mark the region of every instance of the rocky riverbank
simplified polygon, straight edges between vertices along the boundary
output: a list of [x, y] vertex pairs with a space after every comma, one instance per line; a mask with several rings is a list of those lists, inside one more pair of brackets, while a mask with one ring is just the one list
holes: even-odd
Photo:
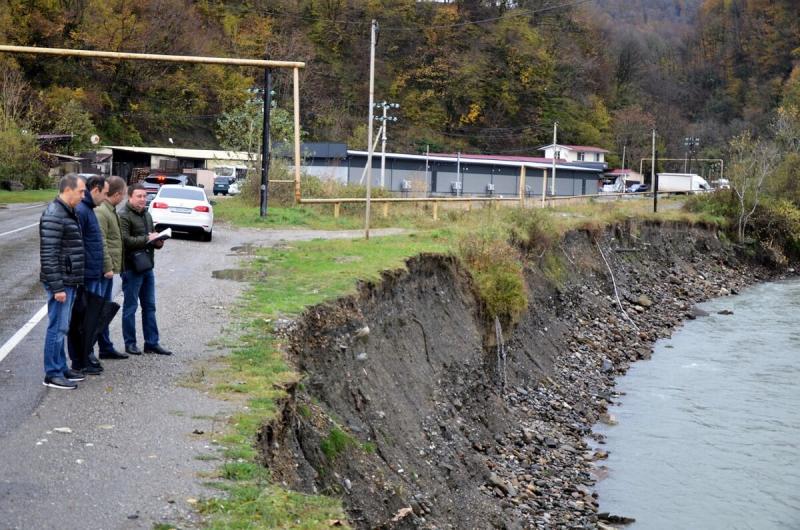
[[291, 345], [288, 352], [307, 378], [291, 392], [279, 421], [265, 427], [261, 437], [264, 460], [276, 479], [298, 490], [341, 495], [354, 528], [593, 528], [625, 520], [600, 514], [593, 485], [603, 474], [604, 451], [590, 449], [589, 437], [602, 446], [602, 437], [592, 432], [594, 423], [615, 421], [606, 410], [615, 398], [614, 379], [633, 362], [651, 356], [653, 342], [667, 335], [685, 319], [700, 315], [693, 305], [711, 297], [734, 294], [748, 284], [778, 275], [777, 267], [743, 255], [714, 231], [697, 227], [632, 223], [595, 234], [580, 232], [568, 234], [552, 257], [533, 257], [525, 271], [531, 304], [515, 328], [506, 331], [487, 319], [469, 276], [453, 257], [422, 256], [409, 261], [408, 271], [387, 273], [379, 284], [364, 284], [358, 295], [312, 308], [285, 333]]

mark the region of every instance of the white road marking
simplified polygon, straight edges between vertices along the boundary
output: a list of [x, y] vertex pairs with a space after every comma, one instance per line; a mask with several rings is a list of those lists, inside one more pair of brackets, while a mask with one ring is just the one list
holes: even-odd
[[8, 232], [0, 233], [0, 237], [7, 235], [27, 229], [36, 226], [38, 226], [38, 222], [26, 226], [9, 231]]
[[4, 344], [0, 348], [0, 363], [47, 314], [47, 304], [46, 304]]

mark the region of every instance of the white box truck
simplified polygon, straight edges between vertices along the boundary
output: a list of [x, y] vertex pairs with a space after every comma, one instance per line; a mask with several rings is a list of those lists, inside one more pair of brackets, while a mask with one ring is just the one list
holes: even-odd
[[658, 173], [658, 192], [675, 192], [694, 193], [711, 191], [713, 189], [707, 181], [702, 177], [696, 174], [682, 173]]

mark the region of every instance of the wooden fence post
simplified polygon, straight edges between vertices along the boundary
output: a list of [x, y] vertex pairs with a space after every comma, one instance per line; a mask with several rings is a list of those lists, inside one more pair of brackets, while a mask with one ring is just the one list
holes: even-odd
[[434, 221], [438, 220], [438, 207], [439, 203], [438, 201], [434, 201], [433, 206], [433, 219]]
[[335, 204], [334, 202], [334, 218], [339, 218], [340, 214], [340, 203], [336, 202]]
[[388, 202], [384, 202], [383, 205], [382, 214], [383, 218], [387, 218], [388, 217], [389, 209], [389, 204]]

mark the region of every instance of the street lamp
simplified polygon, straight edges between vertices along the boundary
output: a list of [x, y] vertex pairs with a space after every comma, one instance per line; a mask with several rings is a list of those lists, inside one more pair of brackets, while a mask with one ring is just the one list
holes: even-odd
[[[687, 164], [689, 164], [691, 159], [695, 153], [696, 150], [699, 146], [700, 142], [700, 138], [696, 137], [684, 137], [684, 144], [686, 148], [687, 154], [685, 158], [684, 171], [686, 174], [687, 170]], [[689, 165], [688, 169], [691, 169], [691, 166]]]
[[387, 114], [389, 109], [399, 109], [400, 105], [396, 103], [387, 103], [385, 100], [375, 104], [375, 108], [382, 109], [382, 116], [375, 117], [376, 120], [382, 122], [382, 146], [381, 163], [380, 184], [383, 188], [385, 184], [385, 157], [387, 136], [386, 131], [388, 122], [397, 122], [398, 118]]

